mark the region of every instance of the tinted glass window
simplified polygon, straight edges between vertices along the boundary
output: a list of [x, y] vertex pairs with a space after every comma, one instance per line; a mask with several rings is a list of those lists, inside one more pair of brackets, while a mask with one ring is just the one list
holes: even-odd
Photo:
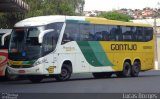
[[122, 26], [109, 26], [110, 36], [110, 40], [113, 41], [121, 41], [122, 39]]
[[55, 23], [49, 24], [46, 26], [46, 30], [51, 29], [55, 30], [54, 31], [54, 33], [53, 31], [55, 38], [57, 42], [62, 28], [63, 24], [62, 22], [58, 22], [60, 23]]
[[79, 24], [77, 23], [66, 23], [66, 27], [64, 33], [62, 41], [62, 44], [67, 43], [67, 42], [75, 40], [75, 41], [79, 41], [80, 39], [79, 26]]
[[40, 30], [44, 28], [43, 26], [40, 26], [36, 27], [32, 27], [18, 28], [14, 28], [11, 34], [10, 44], [9, 49], [9, 58], [13, 60], [25, 60], [36, 59], [41, 56], [40, 53], [40, 45], [38, 41], [38, 37], [40, 33]]
[[80, 24], [80, 40], [83, 41], [93, 41], [94, 39], [94, 25], [88, 24]]
[[152, 40], [153, 36], [153, 29], [151, 28], [146, 28], [145, 26], [144, 30], [144, 34], [145, 40], [146, 41]]
[[143, 33], [144, 35], [143, 31], [143, 27], [138, 27], [137, 26], [136, 31], [135, 37], [136, 41], [144, 41], [144, 38]]
[[116, 26], [109, 26], [108, 30], [109, 28], [109, 35], [110, 33], [109, 40], [114, 41], [116, 40], [115, 36], [116, 30]]
[[50, 32], [46, 34], [43, 39], [43, 45], [42, 43], [43, 49], [43, 55], [48, 54], [48, 53], [53, 51], [54, 50], [56, 46], [57, 40], [55, 39], [58, 39], [54, 37], [57, 37], [53, 34], [55, 33]]
[[95, 34], [93, 35], [95, 35], [94, 39], [97, 41], [108, 41], [109, 39], [109, 35], [108, 26], [106, 25], [95, 25]]
[[61, 29], [63, 25], [64, 24], [60, 22], [58, 23], [52, 23], [47, 25], [46, 28], [47, 29], [53, 29], [57, 31], [55, 32], [60, 32]]
[[126, 26], [122, 26], [122, 31], [123, 37], [123, 41], [132, 41], [133, 37], [133, 33], [135, 30], [135, 28], [134, 27]]
[[153, 37], [153, 30], [152, 28], [148, 28], [132, 26], [128, 26], [112, 25], [88, 24], [77, 24], [69, 23], [71, 24], [67, 24], [67, 26], [65, 30], [65, 34], [64, 37], [67, 37], [66, 41], [71, 41], [73, 40], [80, 41], [78, 40], [83, 41], [136, 41], [138, 42], [143, 41], [148, 41], [152, 39]]

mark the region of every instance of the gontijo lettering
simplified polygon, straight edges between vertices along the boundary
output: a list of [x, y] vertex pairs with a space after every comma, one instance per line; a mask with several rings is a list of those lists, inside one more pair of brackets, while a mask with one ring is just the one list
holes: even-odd
[[133, 50], [137, 50], [137, 45], [135, 44], [111, 44], [111, 50], [128, 50], [132, 51]]

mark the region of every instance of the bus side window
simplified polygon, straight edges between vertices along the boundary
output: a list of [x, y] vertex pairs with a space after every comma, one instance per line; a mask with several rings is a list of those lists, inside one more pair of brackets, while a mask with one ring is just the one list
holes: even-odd
[[54, 29], [54, 34], [53, 32], [54, 36], [56, 43], [57, 43], [59, 35], [60, 35], [61, 30], [64, 23], [60, 22], [56, 22], [58, 23], [52, 23], [47, 25], [46, 28], [47, 29]]
[[61, 44], [64, 44], [71, 41], [79, 41], [80, 37], [79, 32], [79, 24], [77, 23], [66, 23], [66, 27], [63, 35], [62, 42]]
[[110, 36], [109, 34], [109, 40], [112, 41], [116, 41], [116, 26], [109, 26], [109, 32]]
[[52, 35], [55, 33], [50, 32], [46, 34], [45, 33], [43, 40], [43, 45], [42, 43], [43, 49], [43, 55], [45, 55], [53, 51], [55, 48], [57, 42], [56, 41], [55, 35]]
[[137, 27], [136, 30], [136, 41], [144, 41], [144, 32], [143, 34], [144, 30], [143, 32], [143, 27]]
[[123, 41], [132, 41], [133, 37], [133, 34], [132, 27], [128, 26], [123, 26]]
[[80, 40], [83, 41], [93, 41], [94, 39], [94, 25], [82, 23], [81, 25], [80, 23]]
[[109, 40], [109, 36], [108, 27], [107, 25], [95, 25], [95, 38], [93, 38], [97, 41], [108, 41]]
[[122, 26], [117, 25], [116, 29], [115, 33], [116, 31], [115, 35], [116, 33], [116, 41], [122, 41], [123, 40], [122, 35]]
[[61, 42], [66, 43], [73, 40], [69, 33], [65, 32], [63, 36], [63, 41]]
[[149, 41], [153, 39], [153, 29], [152, 28], [144, 27], [144, 33], [145, 41]]
[[136, 27], [134, 26], [135, 27], [131, 27], [131, 31], [132, 35], [131, 33], [132, 39], [132, 41], [136, 41], [136, 34], [135, 36], [136, 32]]

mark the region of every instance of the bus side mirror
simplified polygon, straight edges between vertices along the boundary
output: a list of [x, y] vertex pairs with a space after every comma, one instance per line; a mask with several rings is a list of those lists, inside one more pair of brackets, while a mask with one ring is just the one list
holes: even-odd
[[50, 29], [48, 30], [42, 31], [39, 36], [38, 40], [40, 44], [43, 42], [43, 38], [45, 34], [52, 32], [54, 32], [54, 29]]
[[3, 46], [5, 45], [5, 39], [10, 39], [6, 37], [8, 36], [12, 33], [7, 33], [3, 35], [1, 39], [1, 44], [0, 45]]

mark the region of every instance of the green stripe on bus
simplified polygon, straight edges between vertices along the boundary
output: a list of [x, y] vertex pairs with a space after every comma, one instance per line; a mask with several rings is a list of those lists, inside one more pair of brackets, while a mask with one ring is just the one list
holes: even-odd
[[89, 23], [89, 21], [81, 20], [67, 20], [64, 22], [71, 23]]
[[30, 61], [23, 61], [22, 64], [32, 64], [36, 61], [34, 60]]
[[94, 53], [92, 49], [87, 41], [78, 41], [77, 43], [81, 50], [88, 63], [91, 64], [91, 65], [96, 67], [97, 66], [103, 66], [97, 59], [97, 58]]
[[102, 66], [113, 66], [113, 64], [111, 63], [106, 55], [106, 54], [100, 43], [96, 41], [90, 41], [88, 42], [94, 53], [98, 61], [102, 64], [104, 65]]
[[95, 41], [80, 41], [76, 43], [79, 45], [79, 46], [84, 56], [88, 62], [89, 63], [93, 66], [113, 66], [113, 64], [111, 63], [106, 55], [105, 51], [104, 51], [99, 42]]

